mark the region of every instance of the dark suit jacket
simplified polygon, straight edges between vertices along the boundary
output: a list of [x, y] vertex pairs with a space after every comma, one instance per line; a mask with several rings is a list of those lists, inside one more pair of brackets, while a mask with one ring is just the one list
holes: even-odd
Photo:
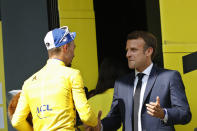
[[[143, 131], [174, 131], [174, 124], [184, 124], [188, 123], [191, 119], [191, 114], [188, 102], [186, 96], [185, 92], [185, 88], [180, 75], [177, 71], [171, 70], [161, 69], [153, 65], [147, 84], [143, 100], [143, 104], [141, 114], [141, 122]], [[133, 94], [135, 75], [135, 71], [132, 71], [130, 74], [120, 79], [115, 82], [113, 101], [111, 107], [111, 109], [107, 117], [102, 120], [103, 130], [106, 131], [112, 131], [117, 130], [120, 126], [122, 121], [123, 125], [123, 131], [132, 131], [132, 124]], [[160, 99], [160, 104], [162, 108], [166, 108], [168, 113], [168, 120], [166, 124], [158, 118], [150, 116], [147, 112], [145, 104], [151, 102], [155, 102], [158, 95]]]

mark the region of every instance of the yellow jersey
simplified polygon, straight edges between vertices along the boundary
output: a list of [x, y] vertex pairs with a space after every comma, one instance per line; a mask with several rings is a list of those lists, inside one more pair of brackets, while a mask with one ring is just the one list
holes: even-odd
[[[49, 59], [44, 67], [24, 82], [22, 89], [21, 95], [19, 99], [17, 107], [11, 121], [13, 126], [18, 130], [22, 130], [26, 131], [30, 130], [41, 131], [73, 131], [75, 130], [74, 126], [76, 122], [76, 110], [78, 111], [80, 118], [84, 124], [91, 126], [97, 126], [97, 118], [91, 109], [87, 101], [85, 93], [83, 87], [84, 89], [83, 81], [79, 70], [68, 67], [65, 66], [64, 62], [57, 59]], [[31, 111], [33, 118], [33, 128], [27, 123], [26, 118], [28, 115]]]

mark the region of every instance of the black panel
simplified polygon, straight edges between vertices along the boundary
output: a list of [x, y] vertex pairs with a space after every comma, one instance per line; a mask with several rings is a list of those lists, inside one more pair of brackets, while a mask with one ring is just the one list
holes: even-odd
[[47, 0], [47, 5], [48, 19], [48, 26], [49, 30], [51, 30], [55, 28], [58, 28], [60, 26], [59, 17], [58, 4], [58, 0]]
[[[8, 91], [15, 89], [21, 89], [23, 84], [26, 79], [41, 68], [45, 64], [47, 59], [48, 59], [48, 55], [47, 50], [44, 44], [44, 37], [48, 29], [47, 3], [45, 0], [21, 0], [17, 1], [13, 0], [2, 0], [1, 3], [2, 22], [3, 48], [5, 77], [6, 97], [7, 103], [9, 99]], [[8, 131], [14, 131], [10, 123], [8, 118]]]
[[183, 61], [183, 70], [184, 74], [195, 70], [197, 69], [197, 52], [193, 52], [195, 53], [192, 53], [188, 55], [182, 57]]
[[155, 63], [160, 67], [163, 68], [163, 56], [162, 47], [161, 30], [160, 13], [159, 0], [146, 0], [146, 9], [147, 19], [148, 31], [152, 33], [156, 36], [158, 44], [157, 49], [156, 55], [153, 61]]
[[1, 0], [0, 1], [0, 22], [1, 20], [1, 12], [2, 6], [1, 8], [2, 3], [1, 5]]

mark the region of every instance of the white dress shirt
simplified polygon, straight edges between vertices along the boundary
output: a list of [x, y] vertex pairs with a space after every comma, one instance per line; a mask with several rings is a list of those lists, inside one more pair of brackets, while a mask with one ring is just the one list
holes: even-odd
[[[153, 65], [153, 63], [151, 63], [142, 73], [144, 73], [145, 74], [142, 79], [142, 84], [140, 94], [140, 101], [139, 105], [138, 120], [138, 131], [142, 131], [141, 120], [141, 116], [142, 104], [144, 96], [145, 91], [149, 76], [150, 76], [150, 73], [152, 69]], [[135, 77], [134, 86], [134, 90], [133, 97], [134, 95], [137, 84], [138, 80], [137, 74], [140, 73], [140, 71], [139, 73], [136, 69], [135, 71]], [[166, 123], [168, 119], [168, 116], [167, 111], [164, 107], [165, 115], [163, 121]]]
[[[142, 79], [142, 84], [140, 94], [140, 101], [139, 105], [138, 120], [138, 131], [142, 131], [141, 120], [141, 116], [142, 104], [145, 91], [148, 80], [151, 70], [153, 66], [153, 63], [149, 65], [142, 73], [143, 73], [145, 74]], [[134, 91], [133, 95], [134, 95], [138, 80], [137, 74], [139, 73], [136, 69], [135, 71], [135, 76], [134, 87]]]

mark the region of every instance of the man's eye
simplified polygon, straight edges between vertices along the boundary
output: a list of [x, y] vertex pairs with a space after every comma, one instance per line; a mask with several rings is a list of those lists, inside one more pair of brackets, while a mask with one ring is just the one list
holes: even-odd
[[131, 51], [135, 52], [136, 51], [138, 50], [136, 49], [131, 49]]

